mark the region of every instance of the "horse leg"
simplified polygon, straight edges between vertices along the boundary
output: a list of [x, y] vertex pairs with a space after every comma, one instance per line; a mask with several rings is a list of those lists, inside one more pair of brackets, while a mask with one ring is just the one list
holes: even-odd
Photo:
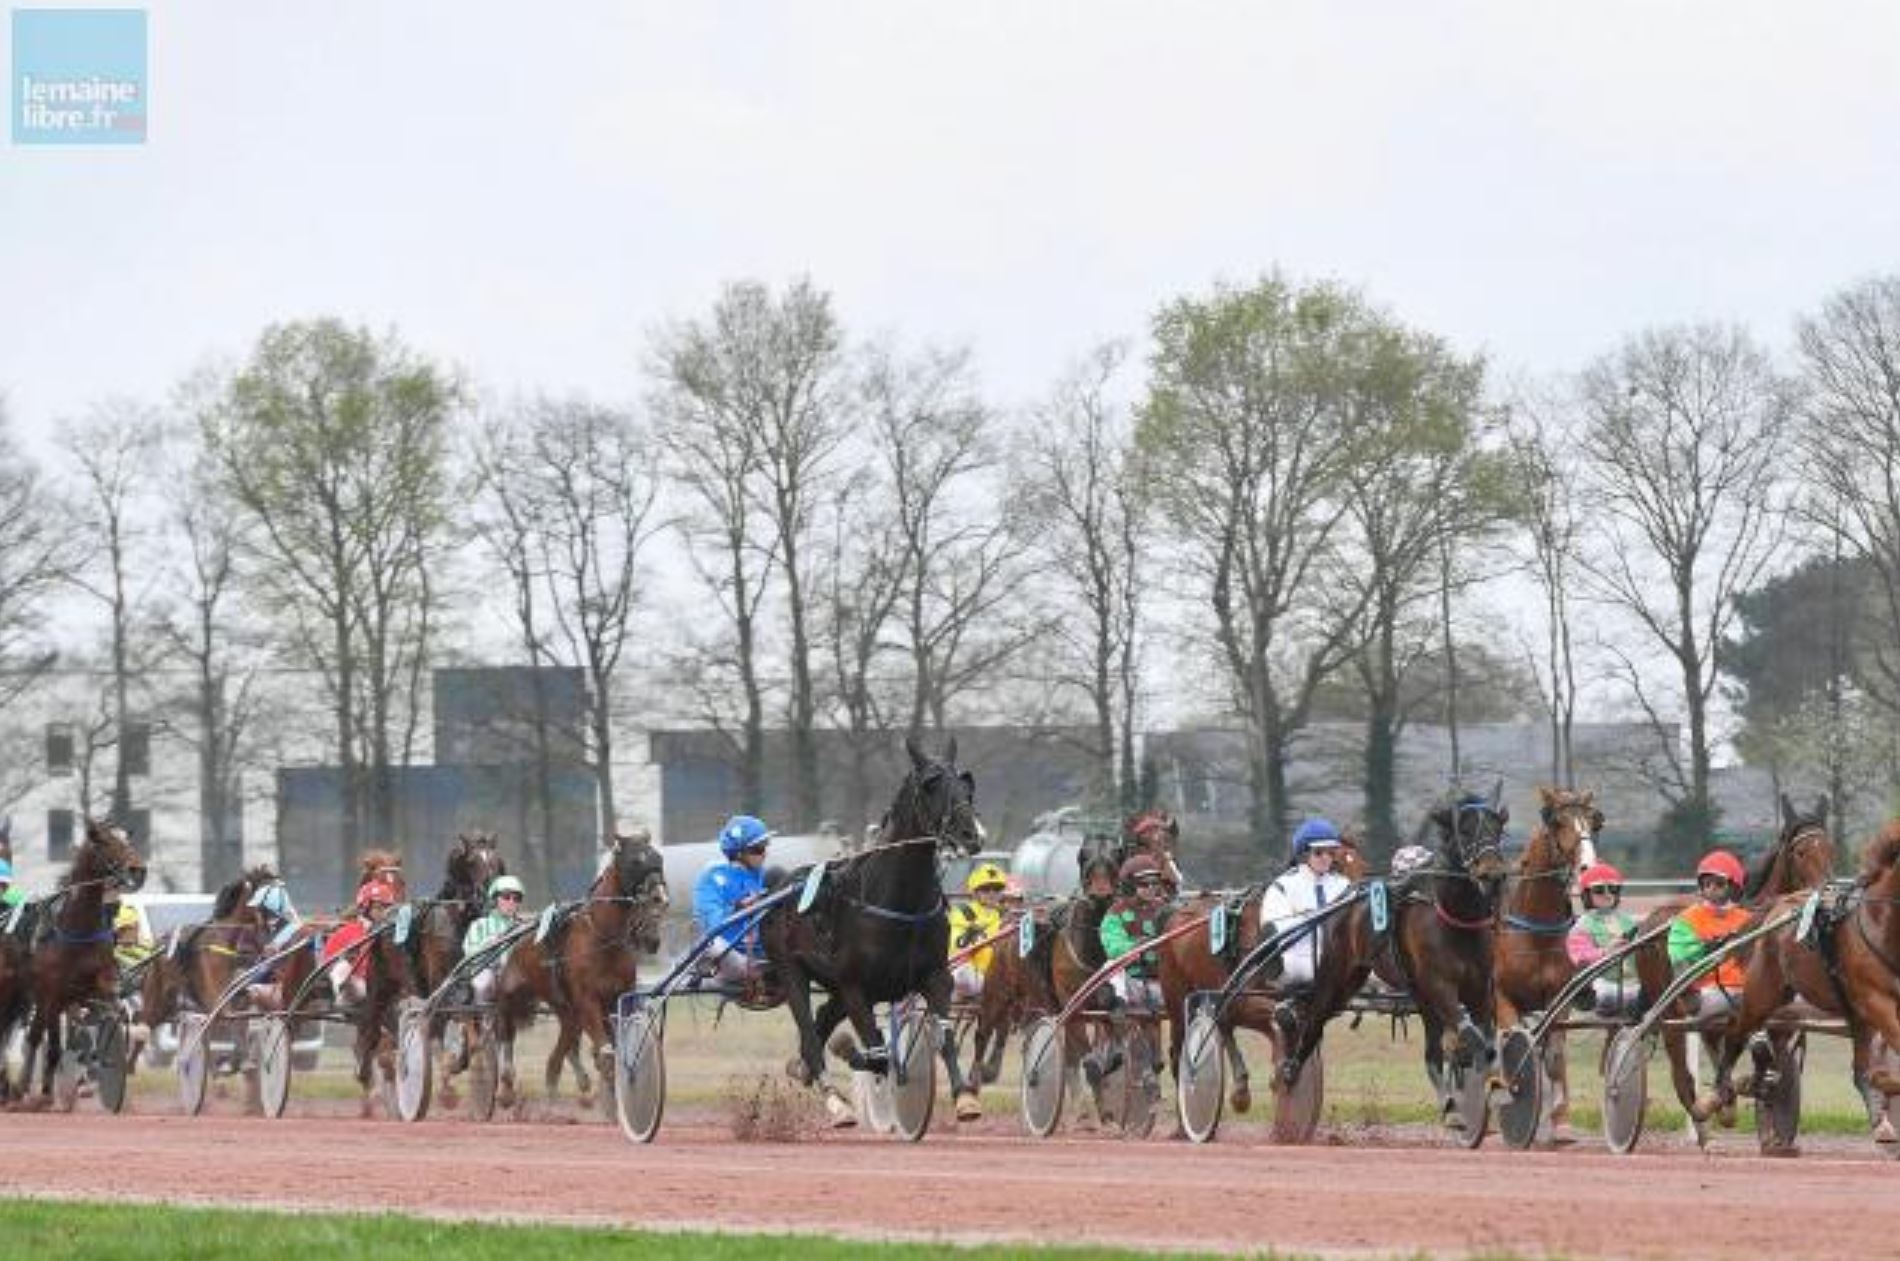
[[504, 1111], [513, 1109], [516, 1102], [516, 1073], [514, 1047], [516, 1024], [512, 1014], [504, 1006], [498, 1007], [495, 1032], [498, 1055], [496, 1106]]
[[[36, 1005], [29, 1028], [20, 1089], [20, 1101], [29, 1108], [42, 1106], [43, 1101], [36, 1100], [33, 1086], [35, 1075], [41, 1064], [41, 1050], [46, 1037], [45, 1022], [40, 1008]], [[51, 1077], [50, 1065], [45, 1074], [49, 1082]]]
[[950, 1009], [953, 997], [953, 983], [948, 969], [939, 967], [925, 982], [924, 995], [928, 1008], [938, 1022], [940, 1054], [948, 1073], [958, 1121], [971, 1121], [981, 1118], [982, 1110], [976, 1092], [965, 1079], [960, 1065], [956, 1042], [953, 1033]]
[[1570, 1121], [1570, 1105], [1567, 1080], [1567, 1035], [1560, 1029], [1553, 1032], [1545, 1043], [1544, 1064], [1552, 1085], [1552, 1094], [1549, 1108], [1553, 1143], [1571, 1143], [1576, 1140]]
[[581, 1069], [575, 1054], [579, 1038], [578, 1023], [567, 1008], [558, 1013], [558, 1029], [556, 1041], [545, 1066], [545, 1085], [550, 1101], [557, 1095], [561, 1067], [564, 1062], [572, 1062], [575, 1071], [577, 1088], [583, 1109], [591, 1105], [592, 1084]]
[[[787, 1005], [791, 1011], [799, 1038], [798, 1054], [787, 1065], [788, 1076], [819, 1091], [834, 1129], [856, 1125], [857, 1119], [849, 1104], [827, 1081], [824, 1040], [819, 1034], [810, 999], [809, 978], [794, 960], [783, 965]], [[843, 1008], [832, 998], [826, 1002], [826, 1018], [831, 1021], [826, 1037], [842, 1017]], [[874, 1025], [857, 1027], [859, 1033], [869, 1046], [877, 1037]]]
[[1233, 1085], [1230, 1091], [1230, 1104], [1237, 1113], [1245, 1113], [1251, 1109], [1251, 1093], [1249, 1071], [1240, 1047], [1236, 1030], [1232, 1028], [1222, 1029], [1222, 1051], [1228, 1059], [1233, 1078]]
[[[1900, 1006], [1890, 991], [1880, 991], [1863, 998], [1858, 1014], [1859, 1034], [1856, 1049], [1857, 1074], [1867, 1084], [1862, 1095], [1867, 1099], [1876, 1143], [1890, 1146], [1897, 1140], [1889, 1111], [1892, 1097], [1900, 1094], [1900, 1073], [1894, 1067], [1894, 1051], [1900, 1048]], [[1873, 1049], [1876, 1036], [1883, 1045], [1876, 1064]]]

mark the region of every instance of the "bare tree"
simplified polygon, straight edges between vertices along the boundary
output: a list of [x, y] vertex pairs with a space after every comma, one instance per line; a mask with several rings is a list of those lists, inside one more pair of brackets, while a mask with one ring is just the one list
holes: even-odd
[[1357, 610], [1334, 607], [1335, 588], [1320, 571], [1347, 516], [1341, 482], [1353, 455], [1347, 436], [1347, 383], [1365, 307], [1355, 295], [1324, 285], [1300, 288], [1274, 275], [1247, 289], [1220, 288], [1207, 299], [1177, 299], [1156, 316], [1152, 383], [1138, 432], [1149, 482], [1184, 546], [1182, 563], [1212, 613], [1214, 635], [1236, 711], [1246, 725], [1253, 836], [1274, 852], [1282, 848], [1290, 809], [1286, 765], [1293, 735], [1305, 724], [1314, 689], [1350, 655]]
[[907, 359], [883, 348], [868, 355], [863, 387], [878, 459], [882, 465], [902, 559], [902, 584], [897, 613], [911, 661], [910, 733], [944, 729], [952, 700], [984, 684], [1035, 632], [1004, 615], [1025, 583], [1024, 550], [1011, 504], [997, 504], [1001, 488], [995, 475], [1000, 455], [992, 434], [992, 416], [977, 397], [968, 351], [928, 351]]
[[151, 476], [161, 433], [161, 419], [148, 408], [125, 399], [98, 404], [84, 420], [64, 431], [61, 445], [77, 472], [84, 511], [79, 518], [88, 532], [87, 561], [73, 571], [73, 584], [104, 606], [108, 618], [110, 677], [109, 710], [116, 734], [110, 744], [122, 754], [114, 759], [114, 777], [108, 812], [119, 821], [129, 820], [133, 804], [129, 760], [122, 755], [132, 715], [131, 690], [135, 674], [142, 675], [144, 662], [135, 663], [135, 623], [141, 612], [141, 597], [152, 578], [139, 552], [144, 536], [141, 499]]
[[1577, 660], [1573, 636], [1571, 604], [1578, 575], [1576, 565], [1581, 521], [1575, 504], [1572, 463], [1559, 454], [1568, 447], [1551, 408], [1536, 400], [1514, 410], [1510, 443], [1520, 485], [1521, 524], [1527, 529], [1522, 542], [1530, 572], [1542, 595], [1543, 645], [1523, 653], [1536, 678], [1550, 727], [1552, 751], [1551, 782], [1567, 786], [1575, 783], [1573, 736], [1578, 695]]
[[1050, 402], [1038, 411], [1029, 440], [1030, 468], [1028, 487], [1039, 526], [1032, 546], [1047, 562], [1046, 572], [1064, 615], [1050, 619], [1057, 639], [1092, 713], [1098, 801], [1116, 801], [1124, 812], [1136, 809], [1139, 790], [1134, 743], [1139, 701], [1143, 569], [1148, 558], [1144, 538], [1150, 508], [1135, 476], [1131, 423], [1108, 399], [1109, 388], [1125, 357], [1125, 347], [1110, 343], [1095, 348], [1057, 388]]
[[491, 533], [515, 587], [518, 620], [532, 660], [571, 664], [583, 670], [587, 681], [586, 709], [599, 808], [608, 827], [618, 814], [613, 775], [614, 723], [618, 675], [642, 592], [641, 554], [656, 530], [656, 482], [650, 477], [647, 439], [626, 413], [579, 401], [542, 399], [524, 408], [512, 433], [499, 434], [484, 456], [484, 486], [495, 505], [500, 531]]
[[1798, 501], [1802, 518], [1826, 537], [1842, 559], [1856, 560], [1872, 581], [1862, 600], [1869, 632], [1861, 635], [1853, 653], [1859, 685], [1886, 711], [1900, 718], [1900, 480], [1900, 276], [1866, 280], [1829, 298], [1817, 315], [1800, 322], [1799, 341], [1807, 390], [1800, 437], [1803, 492]]
[[1590, 472], [1592, 501], [1602, 509], [1598, 545], [1584, 560], [1599, 599], [1632, 621], [1641, 639], [1673, 663], [1687, 727], [1687, 757], [1668, 739], [1662, 699], [1648, 683], [1636, 655], [1620, 644], [1609, 644], [1637, 701], [1659, 738], [1666, 773], [1660, 786], [1692, 832], [1713, 818], [1710, 797], [1710, 713], [1738, 594], [1752, 586], [1772, 561], [1785, 518], [1781, 469], [1793, 396], [1789, 384], [1775, 374], [1768, 356], [1741, 329], [1704, 325], [1643, 333], [1587, 369], [1581, 383], [1586, 422], [1580, 452]]
[[78, 536], [58, 515], [43, 487], [38, 469], [13, 445], [4, 400], [0, 399], [0, 711], [24, 693], [49, 669], [57, 654], [36, 643], [41, 626], [42, 601], [64, 582], [79, 560]]
[[430, 656], [441, 593], [434, 575], [446, 552], [450, 475], [445, 426], [458, 394], [446, 376], [390, 336], [380, 338], [331, 319], [270, 327], [203, 419], [207, 444], [217, 459], [223, 484], [256, 526], [256, 562], [251, 568], [261, 598], [283, 621], [287, 646], [323, 676], [333, 717], [342, 777], [343, 848], [357, 851], [371, 827], [381, 839], [394, 835], [393, 766], [414, 740], [418, 689]]

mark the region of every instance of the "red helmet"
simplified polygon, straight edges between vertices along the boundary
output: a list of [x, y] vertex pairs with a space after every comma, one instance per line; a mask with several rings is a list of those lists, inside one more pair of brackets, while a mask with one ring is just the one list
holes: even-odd
[[1122, 865], [1119, 872], [1119, 879], [1125, 885], [1132, 886], [1144, 877], [1162, 878], [1164, 873], [1156, 859], [1144, 852], [1128, 858]]
[[1727, 850], [1717, 849], [1711, 851], [1703, 857], [1697, 867], [1696, 874], [1698, 880], [1705, 876], [1719, 876], [1738, 889], [1745, 883], [1745, 874], [1743, 866], [1738, 858]]
[[1599, 886], [1621, 886], [1624, 882], [1622, 874], [1611, 864], [1600, 862], [1583, 870], [1578, 881], [1580, 889], [1586, 891]]
[[356, 903], [359, 910], [365, 910], [374, 905], [394, 905], [398, 900], [396, 887], [390, 882], [382, 879], [374, 879], [361, 886], [357, 893]]

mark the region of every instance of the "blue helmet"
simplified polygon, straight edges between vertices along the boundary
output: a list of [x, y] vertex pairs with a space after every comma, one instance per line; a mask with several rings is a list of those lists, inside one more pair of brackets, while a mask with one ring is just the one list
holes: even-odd
[[11, 882], [14, 876], [13, 870], [9, 861], [0, 857], [0, 881]]
[[257, 889], [251, 897], [249, 905], [277, 919], [286, 919], [289, 911], [289, 900], [284, 885], [279, 882], [271, 882]]
[[774, 835], [759, 818], [748, 815], [735, 815], [730, 818], [720, 832], [719, 841], [721, 852], [728, 858], [736, 858], [742, 851], [765, 843]]
[[1323, 817], [1316, 817], [1306, 819], [1295, 832], [1292, 842], [1294, 860], [1303, 860], [1312, 848], [1338, 848], [1341, 842], [1340, 832], [1334, 823]]

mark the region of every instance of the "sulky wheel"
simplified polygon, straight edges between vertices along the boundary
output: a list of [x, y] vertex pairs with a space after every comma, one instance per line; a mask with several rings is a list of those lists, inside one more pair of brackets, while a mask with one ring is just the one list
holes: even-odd
[[1144, 1139], [1152, 1134], [1158, 1113], [1159, 1085], [1155, 1031], [1143, 1023], [1131, 1026], [1124, 1040], [1123, 1091], [1120, 1119], [1123, 1137]]
[[113, 1014], [103, 1019], [97, 1027], [95, 1066], [99, 1102], [107, 1112], [117, 1114], [123, 1111], [126, 1102], [128, 1041], [125, 1023], [119, 1015]]
[[1021, 1094], [1022, 1116], [1026, 1127], [1035, 1137], [1048, 1137], [1059, 1126], [1067, 1077], [1063, 1029], [1052, 1017], [1042, 1017], [1032, 1024], [1024, 1037], [1022, 1055], [1023, 1064]]
[[275, 1119], [282, 1116], [287, 1105], [292, 1071], [292, 1043], [289, 1019], [268, 1015], [262, 1018], [257, 1037], [257, 1055], [260, 1102], [264, 1117]]
[[398, 1117], [405, 1122], [418, 1122], [427, 1116], [432, 1096], [432, 1066], [429, 1041], [429, 1021], [425, 1000], [413, 996], [402, 1000], [397, 1012], [397, 1043], [395, 1061], [395, 1093]]
[[1798, 1032], [1778, 1048], [1775, 1057], [1778, 1079], [1773, 1089], [1757, 1098], [1756, 1115], [1759, 1150], [1764, 1155], [1788, 1156], [1796, 1154], [1802, 1099], [1802, 1074], [1805, 1062], [1806, 1034]]
[[1647, 1066], [1654, 1045], [1650, 1040], [1638, 1037], [1635, 1028], [1618, 1030], [1611, 1040], [1605, 1059], [1602, 1114], [1606, 1142], [1612, 1151], [1620, 1155], [1633, 1151], [1642, 1133], [1647, 1093]]
[[937, 1043], [936, 1022], [920, 1003], [907, 1004], [894, 1024], [894, 1044], [891, 1049], [887, 1070], [893, 1124], [897, 1136], [912, 1142], [920, 1140], [928, 1130], [935, 1102]]
[[196, 1116], [202, 1111], [206, 1096], [211, 1055], [209, 1022], [202, 1013], [182, 1014], [177, 1023], [179, 1049], [175, 1061], [175, 1069], [179, 1083], [181, 1106], [186, 1115]]
[[1211, 1013], [1201, 1011], [1189, 1022], [1182, 1042], [1181, 1069], [1177, 1082], [1177, 1103], [1183, 1133], [1194, 1143], [1207, 1143], [1215, 1137], [1222, 1115], [1226, 1086], [1226, 1066], [1221, 1029]]
[[1505, 1091], [1497, 1110], [1499, 1130], [1509, 1146], [1522, 1150], [1530, 1148], [1536, 1141], [1543, 1119], [1549, 1084], [1542, 1056], [1529, 1030], [1520, 1026], [1509, 1029], [1501, 1040], [1499, 1062]]
[[618, 1023], [615, 1034], [614, 1059], [615, 1070], [613, 1095], [616, 1115], [624, 1135], [633, 1143], [648, 1143], [656, 1136], [662, 1121], [666, 1099], [663, 1011], [639, 1008]]
[[1475, 1149], [1481, 1145], [1489, 1129], [1489, 1086], [1484, 1064], [1448, 1065], [1453, 1111], [1461, 1123], [1461, 1128], [1454, 1130], [1452, 1136], [1458, 1145], [1467, 1149]]
[[492, 1119], [496, 1104], [499, 1067], [499, 1056], [491, 1019], [484, 1018], [475, 1023], [468, 1035], [474, 1040], [470, 1049], [467, 1073], [468, 1117], [475, 1122], [486, 1122]]
[[66, 1024], [65, 1041], [54, 1075], [54, 1099], [57, 1110], [70, 1113], [76, 1106], [82, 1084], [86, 1081], [90, 1071], [94, 1038], [91, 1023], [70, 1019]]
[[1276, 1072], [1274, 1089], [1275, 1111], [1271, 1129], [1272, 1140], [1278, 1144], [1301, 1145], [1310, 1142], [1317, 1131], [1324, 1104], [1324, 1062], [1322, 1052], [1316, 1051], [1302, 1066], [1298, 1079], [1290, 1088], [1285, 1086]]

